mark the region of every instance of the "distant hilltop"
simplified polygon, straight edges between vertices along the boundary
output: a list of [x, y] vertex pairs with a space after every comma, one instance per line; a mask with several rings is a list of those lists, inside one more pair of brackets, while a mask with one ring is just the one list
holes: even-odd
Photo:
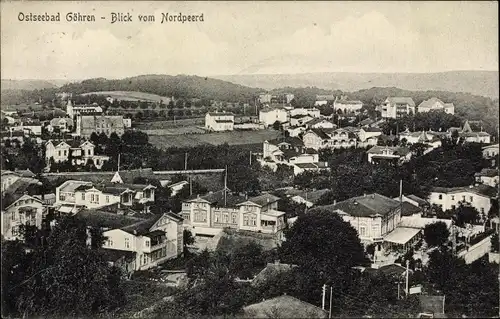
[[215, 78], [250, 87], [259, 87], [270, 90], [285, 87], [315, 87], [328, 90], [339, 90], [351, 92], [374, 87], [397, 87], [405, 90], [418, 91], [424, 91], [428, 90], [437, 91], [462, 92], [493, 98], [499, 98], [499, 77], [497, 71], [452, 71], [436, 73], [361, 73], [339, 72], [293, 74], [280, 74], [276, 75], [268, 74], [230, 75], [211, 76]]
[[70, 82], [70, 80], [34, 80], [26, 79], [21, 80], [1, 79], [1, 90], [36, 90], [52, 88], [56, 88]]

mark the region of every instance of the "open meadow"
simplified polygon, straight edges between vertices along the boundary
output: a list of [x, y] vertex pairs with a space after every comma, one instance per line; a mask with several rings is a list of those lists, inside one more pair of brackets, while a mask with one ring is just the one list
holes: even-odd
[[188, 147], [211, 144], [212, 145], [219, 145], [227, 143], [229, 145], [243, 145], [252, 144], [256, 145], [260, 144], [260, 150], [262, 147], [262, 143], [266, 140], [275, 139], [282, 133], [272, 130], [261, 130], [259, 131], [243, 131], [221, 132], [201, 134], [169, 135], [150, 135], [149, 138], [150, 143], [159, 148], [165, 149], [171, 147]]

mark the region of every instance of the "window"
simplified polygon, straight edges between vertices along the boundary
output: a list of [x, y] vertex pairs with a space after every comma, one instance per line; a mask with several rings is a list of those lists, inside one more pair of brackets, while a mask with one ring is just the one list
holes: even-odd
[[359, 229], [360, 236], [366, 236], [366, 228], [363, 226], [362, 225]]
[[61, 155], [61, 151], [59, 149], [58, 154], [59, 158]]
[[81, 196], [82, 201], [85, 201], [85, 193], [82, 193]]
[[451, 207], [452, 210], [455, 210], [456, 208], [455, 204], [454, 206], [453, 204]]
[[485, 211], [484, 207], [481, 207], [480, 211], [482, 212], [480, 213], [484, 215]]
[[473, 196], [470, 196], [470, 202], [473, 202]]
[[466, 196], [464, 194], [462, 197], [463, 202], [464, 201], [466, 201]]
[[146, 240], [145, 245], [146, 247], [150, 247], [150, 243], [149, 240]]
[[243, 225], [245, 226], [249, 226], [249, 218], [247, 214], [245, 214], [244, 217]]
[[443, 195], [442, 197], [441, 193], [438, 198], [440, 199], [438, 200], [442, 200]]
[[112, 240], [108, 240], [108, 245], [112, 247], [113, 245], [113, 241]]
[[65, 199], [65, 195], [61, 194], [59, 196], [59, 200], [62, 201], [66, 200]]
[[251, 217], [251, 226], [256, 226], [256, 217], [257, 216], [253, 215]]
[[12, 227], [12, 236], [18, 236], [19, 234], [19, 227], [15, 226], [16, 227]]
[[125, 238], [125, 248], [130, 248], [130, 246], [129, 239], [127, 238]]
[[236, 222], [236, 214], [232, 214], [232, 223], [235, 224]]
[[220, 218], [220, 214], [221, 213], [217, 212], [215, 214], [215, 222], [219, 222]]
[[11, 220], [14, 221], [16, 218], [16, 214], [15, 216], [16, 212], [13, 212], [11, 216]]
[[106, 203], [109, 203], [110, 202], [109, 197], [109, 195], [106, 195]]
[[451, 200], [455, 200], [455, 196], [453, 195], [451, 195]]
[[224, 223], [228, 223], [229, 222], [229, 218], [228, 213], [223, 213], [223, 221]]

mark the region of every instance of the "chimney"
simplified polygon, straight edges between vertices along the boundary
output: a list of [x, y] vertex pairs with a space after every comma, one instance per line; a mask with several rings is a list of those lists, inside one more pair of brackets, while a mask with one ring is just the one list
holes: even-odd
[[367, 196], [365, 192], [363, 196], [364, 197], [366, 197]]
[[337, 204], [337, 200], [335, 198], [333, 204], [336, 205]]
[[267, 197], [267, 203], [271, 202], [270, 201], [269, 197], [268, 199]]

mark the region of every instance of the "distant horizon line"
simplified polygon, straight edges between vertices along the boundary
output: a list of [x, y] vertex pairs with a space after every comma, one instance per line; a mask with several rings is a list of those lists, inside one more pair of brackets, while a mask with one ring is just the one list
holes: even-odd
[[349, 71], [332, 71], [310, 72], [282, 73], [244, 73], [222, 74], [203, 75], [180, 73], [176, 74], [160, 73], [148, 73], [124, 76], [120, 77], [113, 77], [95, 76], [91, 77], [67, 79], [61, 78], [0, 78], [0, 80], [9, 81], [62, 81], [71, 82], [102, 78], [109, 80], [116, 80], [144, 76], [164, 75], [169, 76], [188, 76], [209, 77], [213, 78], [217, 77], [236, 76], [268, 76], [291, 75], [325, 74], [331, 73], [350, 74], [398, 74], [402, 75], [419, 74], [434, 74], [445, 73], [468, 72], [499, 72], [499, 70], [446, 70], [448, 71], [425, 72], [371, 72]]

